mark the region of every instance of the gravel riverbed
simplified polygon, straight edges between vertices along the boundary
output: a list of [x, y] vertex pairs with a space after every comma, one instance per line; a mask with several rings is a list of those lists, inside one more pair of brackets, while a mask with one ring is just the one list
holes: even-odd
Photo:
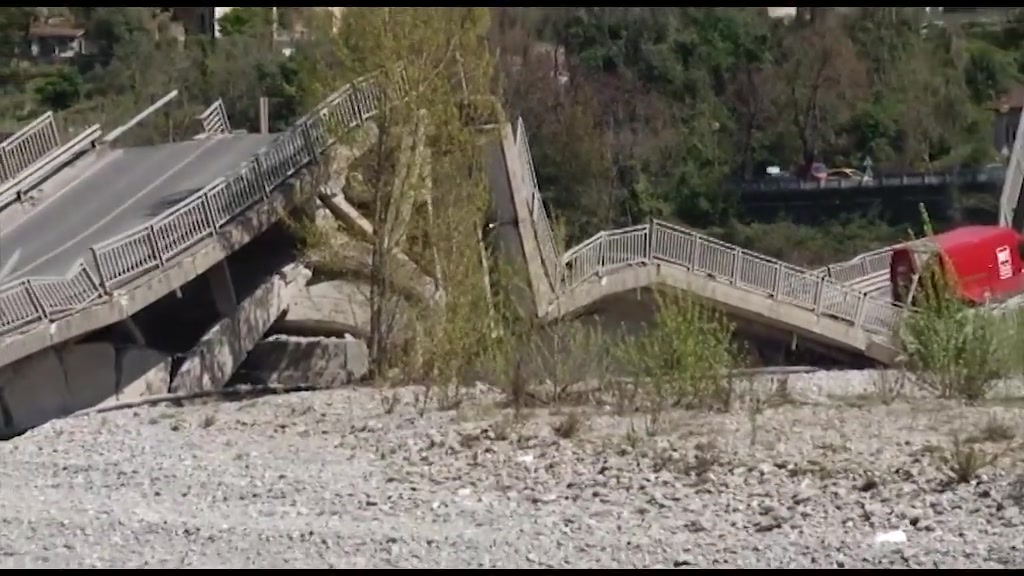
[[[400, 391], [401, 402], [387, 411], [380, 392], [370, 389], [341, 389], [190, 406], [140, 408], [57, 421], [0, 445], [0, 568], [385, 568], [675, 567], [810, 568], [815, 567], [1024, 568], [1024, 454], [1016, 443], [1024, 436], [1021, 404], [1007, 399], [973, 407], [919, 398], [885, 405], [841, 383], [873, 379], [869, 373], [833, 372], [789, 377], [788, 399], [726, 414], [670, 413], [664, 435], [647, 438], [640, 418], [631, 421], [600, 410], [534, 410], [519, 424], [495, 404], [493, 394], [481, 385], [458, 411], [416, 414], [412, 390]], [[1000, 456], [968, 483], [949, 483], [954, 436], [961, 439], [961, 449]], [[904, 542], [875, 542], [879, 535]]]

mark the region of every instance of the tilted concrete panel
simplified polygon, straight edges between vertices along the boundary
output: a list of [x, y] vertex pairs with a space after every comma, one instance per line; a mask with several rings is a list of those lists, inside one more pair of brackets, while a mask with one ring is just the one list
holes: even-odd
[[333, 322], [345, 327], [352, 327], [368, 333], [370, 326], [370, 288], [367, 282], [352, 280], [334, 280], [320, 283], [297, 290], [286, 314], [287, 320], [312, 320]]
[[306, 285], [311, 275], [309, 271], [300, 265], [292, 264], [270, 278], [251, 295], [239, 304], [234, 314], [220, 321], [202, 337], [200, 341], [190, 352], [171, 383], [171, 392], [180, 393], [222, 388], [252, 348], [286, 308], [297, 291]]
[[493, 144], [487, 143], [485, 150], [489, 182], [499, 226], [494, 233], [501, 248], [513, 266], [525, 268], [533, 298], [517, 296], [517, 304], [524, 308], [535, 309], [538, 316], [554, 301], [554, 292], [545, 273], [540, 250], [527, 202], [530, 192], [525, 189], [526, 167], [520, 162], [512, 127], [508, 122], [499, 126], [498, 135]]
[[316, 338], [277, 335], [257, 343], [244, 363], [237, 381], [255, 384], [308, 385], [328, 386], [345, 384], [363, 378], [369, 370], [368, 351], [364, 341], [346, 338]]
[[116, 394], [119, 384], [116, 372], [116, 354], [113, 346], [108, 343], [97, 342], [74, 345], [66, 348], [58, 355], [63, 357], [64, 367], [67, 375], [69, 395], [71, 402], [69, 413], [96, 405]]
[[147, 348], [128, 348], [119, 355], [119, 386], [114, 399], [120, 401], [134, 399], [149, 395], [165, 394], [169, 392], [171, 365], [171, 359], [168, 354]]

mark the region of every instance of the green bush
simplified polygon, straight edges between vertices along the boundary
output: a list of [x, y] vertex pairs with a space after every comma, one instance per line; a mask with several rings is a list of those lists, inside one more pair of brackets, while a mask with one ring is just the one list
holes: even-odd
[[739, 357], [732, 341], [733, 327], [721, 313], [688, 295], [675, 291], [658, 290], [655, 294], [657, 305], [656, 323], [640, 333], [626, 338], [617, 349], [618, 359], [634, 379], [637, 393], [638, 407], [646, 414], [648, 434], [656, 434], [659, 430], [662, 414], [667, 409], [678, 407], [690, 409], [727, 409], [732, 399], [732, 390], [729, 380], [729, 371], [736, 367]]
[[1009, 375], [1011, 369], [1006, 338], [1006, 321], [991, 310], [973, 308], [959, 298], [936, 263], [925, 268], [921, 276], [915, 300], [917, 310], [906, 319], [901, 327], [900, 334], [909, 369], [914, 373], [919, 384], [946, 398], [960, 398], [971, 401], [983, 399], [988, 395], [994, 382]]

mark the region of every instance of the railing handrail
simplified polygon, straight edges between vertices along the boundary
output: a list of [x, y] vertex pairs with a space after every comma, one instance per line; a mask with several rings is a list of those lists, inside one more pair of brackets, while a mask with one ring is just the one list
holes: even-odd
[[[581, 244], [568, 254], [565, 263], [569, 279], [560, 292], [563, 296], [596, 275], [603, 275], [623, 266], [639, 263], [658, 263], [698, 270], [745, 289], [756, 291], [821, 314], [832, 316], [870, 332], [888, 335], [892, 333], [903, 313], [903, 307], [878, 299], [847, 285], [767, 256], [726, 243], [695, 231], [653, 219], [648, 225], [604, 231]], [[631, 240], [623, 246], [608, 246], [616, 237]], [[688, 246], [689, 254], [682, 257], [673, 247]]]
[[0, 143], [0, 181], [9, 181], [61, 146], [60, 136], [51, 110], [44, 114], [19, 130], [14, 134]]
[[[523, 120], [519, 118], [516, 124], [514, 137], [522, 165], [522, 179], [527, 192], [526, 202], [539, 246], [541, 258], [556, 296], [563, 297], [595, 274], [605, 274], [622, 267], [654, 262], [685, 267], [699, 267], [697, 262], [685, 263], [680, 257], [665, 250], [661, 243], [686, 241], [716, 251], [719, 257], [733, 260], [727, 270], [705, 270], [729, 277], [734, 283], [811, 310], [818, 314], [828, 314], [871, 332], [891, 333], [902, 314], [902, 308], [875, 298], [829, 276], [836, 271], [847, 274], [863, 270], [855, 279], [870, 277], [892, 249], [884, 248], [864, 254], [848, 262], [823, 269], [825, 274], [801, 268], [772, 257], [744, 249], [681, 226], [656, 220], [647, 224], [601, 231], [558, 256], [543, 201], [537, 183]], [[757, 273], [764, 276], [759, 282], [741, 277]]]
[[[939, 186], [951, 184], [963, 184], [986, 183], [994, 181], [992, 169], [979, 168], [961, 171], [940, 173], [918, 172], [911, 172], [898, 175], [877, 175], [870, 178], [839, 178], [824, 180], [804, 180], [797, 178], [766, 178], [762, 180], [741, 182], [736, 183], [741, 192], [771, 192], [832, 190], [871, 189], [924, 186]], [[1006, 177], [1006, 170], [995, 173]]]

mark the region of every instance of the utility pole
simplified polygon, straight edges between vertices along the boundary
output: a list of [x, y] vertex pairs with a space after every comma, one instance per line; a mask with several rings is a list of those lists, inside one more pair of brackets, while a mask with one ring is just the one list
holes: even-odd
[[259, 100], [259, 112], [260, 134], [269, 134], [269, 99], [265, 96], [261, 96]]

